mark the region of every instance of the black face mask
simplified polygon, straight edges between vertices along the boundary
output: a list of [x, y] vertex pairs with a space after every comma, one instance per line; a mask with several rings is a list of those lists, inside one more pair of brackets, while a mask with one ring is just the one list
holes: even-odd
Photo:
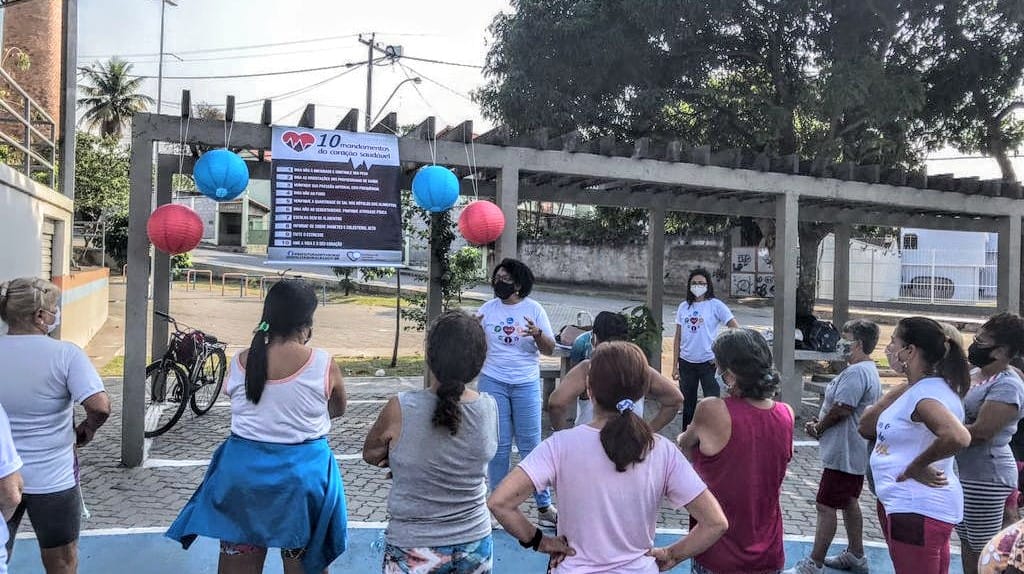
[[515, 285], [503, 281], [499, 281], [493, 285], [494, 294], [497, 298], [504, 300], [510, 297], [517, 292]]
[[968, 360], [971, 364], [980, 368], [984, 368], [996, 360], [991, 354], [995, 347], [981, 347], [976, 343], [972, 343], [968, 348]]

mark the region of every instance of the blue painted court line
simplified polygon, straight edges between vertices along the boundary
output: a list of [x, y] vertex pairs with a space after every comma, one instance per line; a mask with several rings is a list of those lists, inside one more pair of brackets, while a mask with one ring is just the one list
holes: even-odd
[[[107, 574], [117, 572], [155, 574], [214, 574], [217, 568], [218, 542], [202, 537], [186, 552], [176, 543], [162, 536], [163, 529], [127, 529], [122, 530], [84, 532], [80, 542], [80, 574]], [[350, 531], [349, 550], [332, 565], [330, 573], [372, 573], [380, 571], [382, 554], [371, 546], [381, 533], [380, 527], [352, 527]], [[544, 572], [547, 563], [546, 556], [520, 548], [517, 542], [501, 529], [494, 532], [495, 574], [519, 574], [525, 572]], [[43, 574], [35, 539], [18, 538], [9, 571], [15, 574]], [[866, 548], [872, 574], [892, 573], [893, 569], [885, 547], [874, 544]], [[805, 540], [787, 540], [785, 544], [787, 568], [809, 553], [812, 542]], [[268, 555], [266, 571], [273, 573], [282, 571], [279, 553], [271, 551]], [[658, 533], [656, 540], [657, 545], [669, 544], [678, 539], [678, 534]], [[959, 556], [954, 554], [950, 574], [962, 574]], [[680, 574], [690, 573], [688, 562], [671, 571]], [[833, 553], [842, 549], [834, 546]]]

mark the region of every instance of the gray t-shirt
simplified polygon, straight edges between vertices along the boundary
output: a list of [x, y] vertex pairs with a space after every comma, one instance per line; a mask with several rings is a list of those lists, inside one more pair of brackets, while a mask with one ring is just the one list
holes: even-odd
[[877, 401], [881, 393], [881, 384], [876, 365], [873, 361], [867, 360], [850, 365], [827, 385], [818, 420], [823, 419], [836, 404], [843, 404], [854, 408], [852, 414], [826, 430], [819, 439], [820, 455], [824, 467], [846, 473], [864, 475], [868, 469], [868, 453], [867, 442], [858, 432], [859, 421], [867, 407]]
[[489, 511], [486, 506], [487, 490], [485, 480], [487, 465], [496, 453], [498, 428], [496, 403], [493, 397], [482, 393], [478, 399], [461, 403], [462, 416], [458, 432], [454, 437], [446, 427], [435, 427], [431, 421], [438, 397], [428, 390], [399, 393], [398, 397], [402, 413], [402, 426], [400, 435], [390, 448], [389, 461], [394, 481], [388, 500], [390, 519], [386, 535], [388, 543], [403, 548], [433, 547], [469, 543], [491, 534]]
[[1024, 414], [1024, 383], [1013, 370], [1007, 369], [972, 387], [964, 397], [965, 417], [965, 424], [969, 425], [975, 422], [984, 402], [991, 401], [1013, 405], [1017, 408], [1017, 415], [995, 434], [992, 439], [983, 443], [974, 444], [960, 451], [956, 457], [961, 480], [998, 484], [1015, 487], [1017, 483], [1017, 473], [1016, 464], [1009, 442], [1017, 428], [1017, 423]]

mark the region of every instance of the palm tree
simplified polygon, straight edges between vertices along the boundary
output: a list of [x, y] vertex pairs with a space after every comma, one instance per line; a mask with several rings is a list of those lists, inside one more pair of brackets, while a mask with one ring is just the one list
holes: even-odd
[[96, 63], [80, 71], [86, 83], [79, 85], [79, 90], [86, 96], [78, 99], [78, 106], [86, 109], [83, 119], [89, 129], [98, 128], [101, 135], [120, 138], [124, 126], [136, 112], [143, 111], [154, 102], [153, 98], [139, 93], [140, 86], [144, 78], [131, 76], [132, 64], [115, 57], [104, 63]]

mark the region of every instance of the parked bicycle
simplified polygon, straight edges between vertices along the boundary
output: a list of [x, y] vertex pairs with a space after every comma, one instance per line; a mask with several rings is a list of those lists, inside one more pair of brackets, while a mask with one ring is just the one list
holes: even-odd
[[155, 315], [172, 324], [174, 329], [163, 357], [152, 363], [146, 368], [146, 412], [144, 437], [151, 438], [163, 434], [179, 421], [188, 403], [197, 417], [207, 413], [214, 405], [222, 387], [227, 365], [225, 351], [226, 345], [213, 336], [177, 322], [172, 316], [155, 310]]

